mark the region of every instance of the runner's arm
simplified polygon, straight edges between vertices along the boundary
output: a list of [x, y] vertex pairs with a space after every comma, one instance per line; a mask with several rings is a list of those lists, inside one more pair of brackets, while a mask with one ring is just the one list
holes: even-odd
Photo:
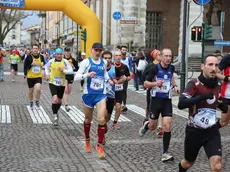
[[152, 67], [151, 70], [152, 71], [149, 71], [148, 75], [145, 82], [144, 83], [144, 87], [147, 88], [151, 88], [157, 86], [156, 82], [152, 81], [155, 79], [155, 75], [157, 74], [158, 70], [156, 65]]
[[52, 62], [52, 59], [48, 61], [45, 66], [45, 75], [48, 76], [50, 75], [50, 66]]
[[201, 101], [211, 98], [213, 98], [213, 93], [211, 92], [201, 95], [198, 95], [194, 96], [195, 94], [196, 89], [195, 82], [194, 80], [193, 80], [189, 82], [186, 87], [184, 91], [181, 95], [179, 99], [178, 106], [179, 109], [185, 109], [190, 107], [201, 102]]
[[89, 59], [84, 59], [80, 64], [80, 66], [78, 70], [75, 75], [74, 80], [75, 81], [79, 80], [83, 80], [83, 79], [87, 78], [89, 65], [91, 65], [89, 63]]
[[73, 58], [72, 58], [74, 69], [74, 71], [78, 71], [79, 67], [78, 65], [78, 61]]
[[26, 57], [28, 58], [25, 59], [24, 66], [24, 76], [26, 76], [28, 71], [28, 69], [32, 67], [31, 65], [32, 61], [32, 57], [30, 55]]
[[64, 61], [66, 69], [62, 71], [64, 72], [62, 73], [69, 74], [75, 74], [73, 72], [73, 68], [72, 67], [66, 59]]

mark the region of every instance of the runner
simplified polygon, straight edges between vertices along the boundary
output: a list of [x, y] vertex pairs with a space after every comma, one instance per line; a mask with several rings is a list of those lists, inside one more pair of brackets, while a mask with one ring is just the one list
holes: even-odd
[[[179, 172], [186, 172], [194, 163], [201, 147], [204, 147], [205, 152], [208, 158], [210, 163], [211, 171], [216, 172], [222, 172], [222, 157], [221, 137], [219, 132], [219, 128], [224, 126], [228, 124], [229, 118], [227, 118], [230, 114], [226, 114], [229, 108], [223, 104], [218, 104], [219, 93], [220, 89], [220, 85], [216, 76], [218, 68], [218, 58], [212, 55], [208, 55], [205, 59], [201, 67], [202, 71], [199, 77], [190, 81], [187, 85], [184, 91], [179, 99], [178, 108], [181, 109], [189, 108], [189, 114], [188, 121], [185, 132], [186, 134], [184, 145], [184, 158], [179, 164]], [[222, 111], [222, 115], [220, 120], [216, 123], [216, 109], [217, 105]], [[206, 171], [210, 171], [207, 168]]]
[[127, 66], [121, 62], [121, 53], [120, 51], [116, 51], [114, 57], [114, 63], [116, 75], [116, 80], [114, 80], [115, 84], [115, 94], [116, 110], [113, 125], [114, 129], [118, 129], [120, 128], [118, 123], [117, 123], [121, 113], [121, 106], [122, 102], [125, 98], [127, 90], [125, 89], [124, 88], [124, 82], [129, 81], [130, 79], [130, 74], [129, 70]]
[[172, 88], [174, 88], [175, 92], [179, 93], [179, 90], [174, 79], [173, 74], [175, 69], [174, 66], [170, 65], [172, 57], [172, 52], [170, 49], [166, 48], [161, 51], [162, 57], [161, 62], [155, 65], [149, 73], [145, 82], [144, 85], [147, 88], [152, 88], [151, 91], [150, 113], [150, 117], [149, 121], [145, 122], [143, 126], [141, 127], [139, 131], [139, 135], [142, 136], [149, 130], [152, 131], [156, 129], [159, 116], [161, 114], [163, 118], [163, 128], [164, 132], [163, 137], [163, 149], [162, 162], [166, 162], [169, 161], [174, 160], [173, 156], [171, 156], [168, 152], [171, 136], [172, 111], [172, 99], [171, 101], [172, 93]]
[[12, 53], [9, 57], [9, 63], [11, 64], [11, 68], [12, 82], [16, 81], [15, 80], [15, 76], [17, 75], [18, 67], [18, 63], [20, 63], [20, 57], [17, 55], [15, 50], [12, 50]]
[[[148, 75], [148, 74], [156, 64], [158, 64], [161, 60], [160, 50], [156, 50], [156, 49], [151, 52], [151, 57], [153, 58], [153, 62], [148, 64], [145, 69], [143, 73], [143, 81], [145, 81]], [[149, 120], [149, 107], [151, 98], [150, 93], [151, 88], [147, 88], [146, 91], [146, 100], [147, 104], [146, 111], [146, 117], [144, 121], [143, 120], [143, 124], [147, 121]], [[158, 124], [157, 131], [158, 129], [157, 135], [158, 137], [162, 137], [163, 136], [162, 119], [162, 115], [160, 115], [158, 119]]]
[[[109, 82], [106, 82], [106, 97], [107, 95], [106, 105], [107, 113], [105, 121], [106, 121], [105, 130], [105, 135], [107, 132], [107, 128], [108, 130], [107, 123], [110, 121], [112, 113], [114, 108], [115, 98], [115, 90], [114, 86], [111, 86]], [[113, 82], [116, 82], [116, 78], [115, 67], [112, 63], [112, 53], [109, 51], [104, 51], [102, 54], [102, 58], [106, 60], [107, 62], [107, 71], [110, 78]], [[105, 144], [104, 142], [103, 144]]]
[[35, 105], [38, 110], [40, 109], [40, 104], [39, 102], [41, 93], [42, 75], [42, 67], [44, 64], [44, 58], [43, 56], [39, 54], [39, 45], [35, 44], [34, 43], [32, 53], [26, 57], [24, 64], [24, 78], [27, 78], [27, 82], [29, 90], [28, 96], [29, 96], [31, 110], [33, 110], [33, 97], [34, 87], [36, 91], [35, 97], [36, 99]]
[[[82, 51], [81, 56], [78, 60], [80, 66], [80, 63], [86, 58], [86, 54], [87, 53], [83, 52]], [[81, 80], [80, 82], [81, 88], [80, 86], [80, 91], [83, 91], [84, 81], [85, 80]]]
[[221, 71], [225, 71], [222, 73], [225, 75], [221, 75], [219, 72], [217, 75], [218, 78], [224, 81], [222, 86], [221, 93], [221, 97], [224, 104], [228, 105], [229, 113], [230, 115], [230, 54], [227, 55], [220, 61], [219, 68]]
[[[133, 75], [132, 62], [131, 58], [128, 56], [127, 55], [127, 47], [125, 46], [121, 46], [121, 53], [122, 55], [121, 62], [127, 66], [129, 70], [130, 74], [131, 77]], [[127, 112], [127, 110], [128, 110], [126, 106], [127, 96], [128, 80], [126, 80], [123, 84], [123, 88], [124, 92], [123, 92], [124, 94], [122, 102], [123, 104], [122, 108], [122, 112]]]
[[63, 58], [63, 51], [61, 48], [57, 48], [55, 51], [55, 58], [51, 59], [46, 65], [45, 67], [46, 79], [49, 80], [50, 80], [49, 86], [52, 97], [52, 103], [53, 119], [53, 124], [54, 126], [58, 126], [58, 119], [59, 121], [58, 110], [60, 109], [65, 89], [65, 85], [66, 79], [65, 81], [66, 74], [73, 74], [73, 70], [71, 66], [67, 60]]
[[97, 115], [98, 123], [98, 143], [96, 149], [98, 152], [98, 157], [103, 159], [105, 155], [104, 151], [104, 147], [103, 143], [105, 139], [104, 135], [105, 133], [105, 128], [106, 120], [105, 122], [106, 112], [106, 91], [104, 82], [107, 80], [112, 86], [113, 82], [110, 79], [107, 72], [107, 62], [101, 58], [103, 47], [101, 43], [94, 43], [92, 47], [92, 57], [86, 59], [81, 62], [80, 67], [78, 71], [75, 76], [74, 80], [80, 80], [87, 79], [83, 92], [82, 98], [84, 111], [85, 115], [84, 129], [85, 139], [86, 139], [85, 146], [86, 152], [91, 152], [90, 133], [91, 122], [93, 117], [94, 106], [96, 106]]
[[[70, 109], [70, 107], [69, 109], [68, 102], [69, 102], [68, 99], [72, 89], [72, 85], [74, 78], [74, 74], [70, 74], [72, 75], [66, 75], [66, 80], [67, 80], [66, 84], [65, 91], [63, 99], [63, 102], [65, 106], [65, 109], [68, 113]], [[65, 59], [68, 60], [69, 63], [75, 72], [77, 71], [79, 67], [78, 68], [78, 63], [71, 55], [70, 48], [66, 47], [65, 50]]]

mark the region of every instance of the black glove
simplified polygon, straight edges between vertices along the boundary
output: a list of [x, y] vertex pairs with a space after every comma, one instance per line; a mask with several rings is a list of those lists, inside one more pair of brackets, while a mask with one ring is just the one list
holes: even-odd
[[230, 82], [230, 76], [225, 76], [224, 81], [225, 82]]
[[212, 92], [208, 92], [208, 93], [201, 95], [202, 100], [211, 99], [213, 99], [214, 94]]

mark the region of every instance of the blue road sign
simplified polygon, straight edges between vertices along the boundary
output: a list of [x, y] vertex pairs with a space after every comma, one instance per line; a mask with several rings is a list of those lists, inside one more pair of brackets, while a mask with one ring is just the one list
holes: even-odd
[[113, 16], [114, 20], [120, 20], [121, 18], [121, 12], [117, 11], [113, 13]]
[[200, 5], [204, 5], [209, 3], [211, 0], [193, 0], [196, 4]]
[[226, 41], [218, 40], [214, 42], [214, 45], [217, 46], [230, 46], [230, 41]]
[[19, 8], [25, 8], [25, 0], [0, 0], [0, 6], [12, 7]]

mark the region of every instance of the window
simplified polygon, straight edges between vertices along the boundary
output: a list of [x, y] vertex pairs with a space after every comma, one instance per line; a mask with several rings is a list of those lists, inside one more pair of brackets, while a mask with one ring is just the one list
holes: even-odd
[[158, 12], [148, 12], [147, 10], [146, 17], [146, 48], [151, 49], [161, 49], [162, 39], [162, 13]]
[[12, 35], [12, 39], [16, 39], [16, 35]]

